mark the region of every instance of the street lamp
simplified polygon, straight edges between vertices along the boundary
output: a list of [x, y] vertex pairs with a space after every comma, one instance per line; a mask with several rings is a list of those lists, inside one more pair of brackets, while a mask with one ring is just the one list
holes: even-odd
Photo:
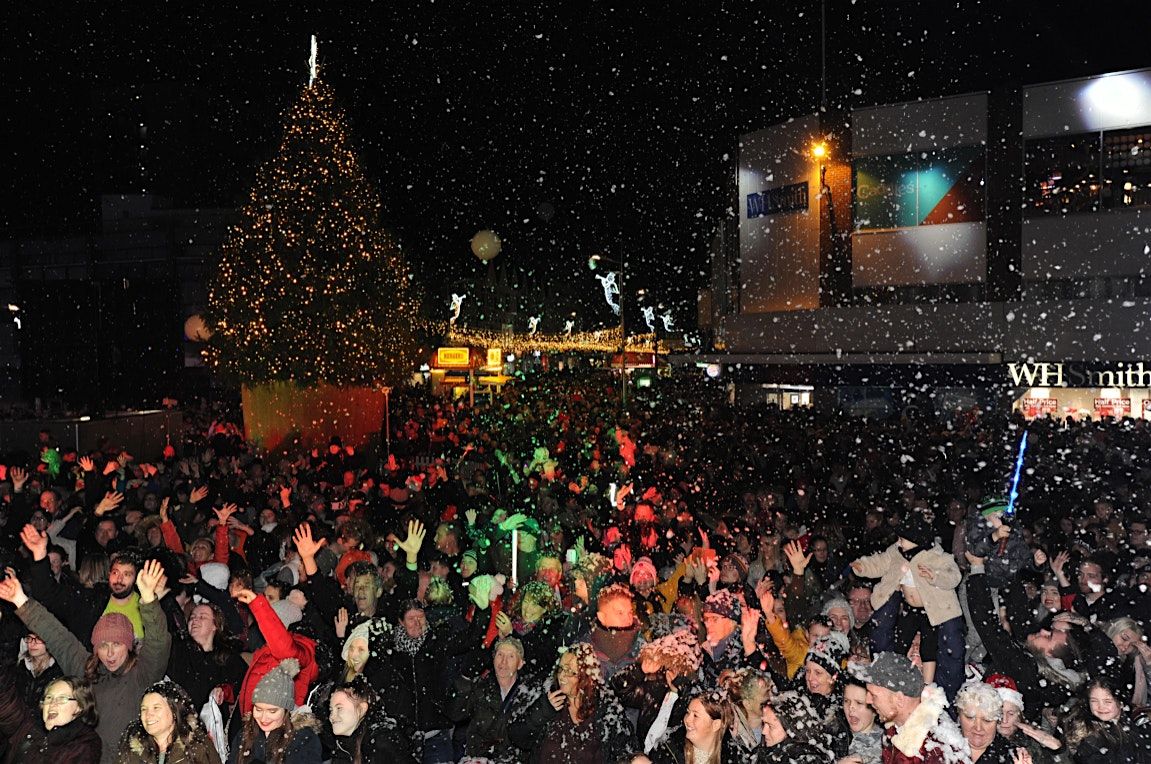
[[[624, 302], [624, 293], [626, 266], [626, 257], [622, 255], [618, 261], [601, 254], [593, 254], [588, 261], [589, 270], [596, 271], [601, 263], [617, 266], [618, 279], [616, 286], [618, 293], [618, 311], [620, 319], [620, 360], [622, 405], [626, 407], [627, 401], [626, 346], [626, 328]], [[610, 294], [606, 294], [608, 301], [610, 306]]]

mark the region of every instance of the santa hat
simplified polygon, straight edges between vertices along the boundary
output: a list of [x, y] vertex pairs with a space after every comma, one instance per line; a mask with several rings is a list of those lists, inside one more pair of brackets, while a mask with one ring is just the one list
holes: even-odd
[[1022, 695], [1017, 688], [1017, 684], [1013, 678], [1004, 674], [990, 674], [985, 680], [985, 682], [995, 688], [1004, 703], [1010, 703], [1016, 706], [1022, 714], [1024, 708], [1024, 701]]

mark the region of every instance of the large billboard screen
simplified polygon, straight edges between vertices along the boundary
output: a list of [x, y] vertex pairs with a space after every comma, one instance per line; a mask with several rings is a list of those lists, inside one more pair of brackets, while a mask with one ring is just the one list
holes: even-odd
[[985, 153], [983, 147], [963, 147], [919, 154], [865, 157], [855, 160], [855, 223], [858, 230], [892, 229], [951, 223], [982, 222], [985, 212], [983, 184], [985, 165]]

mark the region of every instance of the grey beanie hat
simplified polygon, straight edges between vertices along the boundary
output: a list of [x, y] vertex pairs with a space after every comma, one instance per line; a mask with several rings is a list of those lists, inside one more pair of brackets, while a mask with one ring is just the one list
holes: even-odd
[[289, 658], [283, 660], [260, 679], [253, 693], [252, 701], [284, 708], [290, 711], [296, 709], [293, 678], [300, 672], [300, 666], [298, 660]]

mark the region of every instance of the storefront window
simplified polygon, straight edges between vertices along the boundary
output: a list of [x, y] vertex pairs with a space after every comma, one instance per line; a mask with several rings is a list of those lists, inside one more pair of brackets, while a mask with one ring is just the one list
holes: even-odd
[[1027, 215], [1032, 216], [1094, 211], [1100, 207], [1100, 133], [1078, 135], [1040, 139], [1027, 142], [1025, 148], [1027, 195]]
[[1103, 178], [1102, 203], [1105, 208], [1121, 208], [1151, 204], [1151, 128], [1106, 132], [1103, 136]]

